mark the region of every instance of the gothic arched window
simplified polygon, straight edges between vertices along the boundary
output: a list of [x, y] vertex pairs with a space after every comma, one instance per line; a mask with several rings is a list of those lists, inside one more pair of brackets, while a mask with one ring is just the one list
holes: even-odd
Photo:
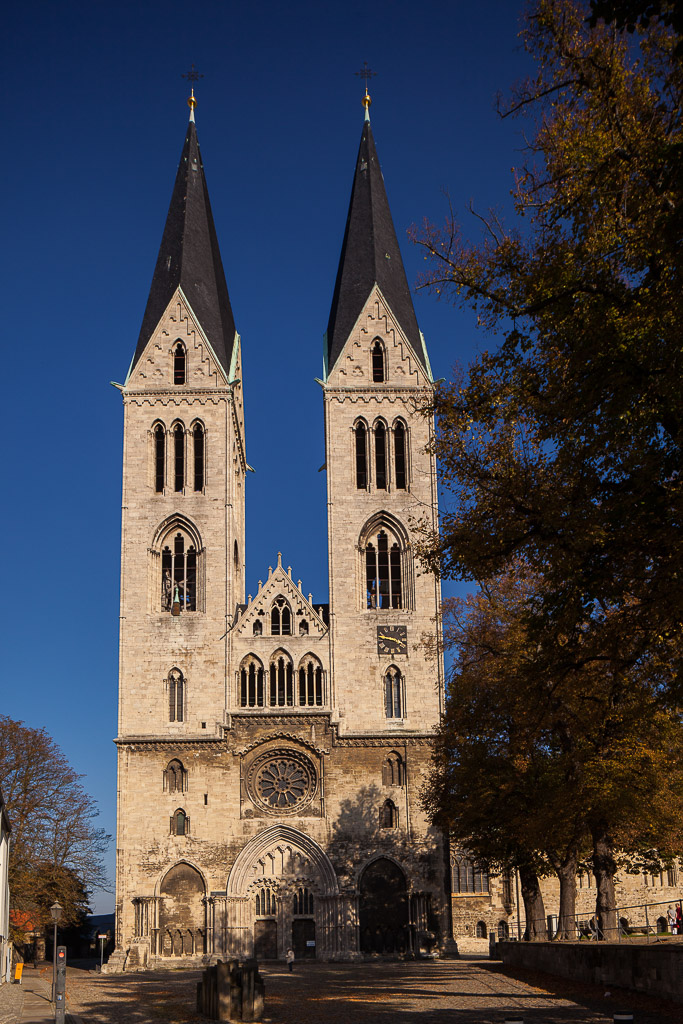
[[184, 792], [186, 788], [186, 772], [181, 761], [177, 759], [172, 759], [168, 764], [164, 774], [164, 787], [169, 793], [178, 792]]
[[380, 827], [383, 829], [392, 829], [397, 827], [398, 823], [398, 814], [397, 809], [393, 801], [387, 799], [382, 806], [380, 814]]
[[356, 485], [357, 489], [367, 489], [368, 481], [367, 452], [367, 431], [365, 423], [359, 421], [354, 429], [355, 445]]
[[364, 606], [371, 609], [377, 608], [386, 609], [411, 608], [413, 604], [413, 574], [408, 535], [400, 521], [386, 511], [379, 511], [367, 522], [360, 534], [359, 547], [362, 558], [361, 570], [365, 578], [365, 595]]
[[178, 808], [170, 819], [170, 830], [172, 835], [181, 836], [189, 835], [190, 820], [182, 808]]
[[194, 488], [194, 492], [200, 492], [204, 490], [205, 467], [205, 435], [203, 425], [197, 422], [193, 428], [192, 432], [193, 442]]
[[367, 608], [403, 608], [401, 552], [399, 544], [386, 530], [382, 529], [367, 543], [365, 551]]
[[299, 679], [298, 700], [299, 706], [322, 706], [324, 702], [323, 697], [323, 671], [320, 663], [314, 655], [308, 653], [299, 665]]
[[178, 341], [173, 351], [173, 381], [174, 385], [184, 385], [186, 382], [186, 351], [182, 342]]
[[269, 706], [293, 706], [294, 702], [293, 667], [291, 660], [282, 650], [272, 655], [269, 667]]
[[169, 711], [169, 722], [182, 722], [184, 718], [185, 684], [183, 674], [178, 668], [174, 668], [169, 672], [168, 681]]
[[240, 707], [263, 707], [265, 703], [264, 680], [264, 670], [261, 661], [254, 655], [249, 655], [243, 660], [240, 670]]
[[314, 911], [314, 904], [313, 895], [308, 888], [301, 887], [294, 893], [293, 904], [293, 915], [312, 915]]
[[386, 718], [393, 719], [403, 719], [404, 713], [403, 679], [398, 668], [392, 665], [386, 673], [384, 679], [384, 688], [385, 712]]
[[387, 490], [387, 434], [385, 425], [381, 420], [375, 424], [374, 431], [375, 459], [375, 484], [377, 489]]
[[177, 492], [183, 492], [185, 484], [185, 432], [182, 423], [177, 423], [173, 429], [174, 470], [174, 490]]
[[166, 444], [166, 433], [164, 425], [160, 423], [155, 426], [153, 433], [154, 443], [154, 466], [155, 490], [158, 494], [164, 491], [165, 483], [165, 466]]
[[392, 751], [385, 760], [382, 767], [382, 782], [384, 786], [403, 786], [405, 783], [405, 768], [403, 759], [399, 753]]
[[282, 635], [292, 635], [292, 619], [291, 610], [288, 604], [284, 598], [280, 596], [275, 601], [271, 610], [271, 635], [277, 636]]
[[480, 920], [476, 925], [476, 938], [487, 938], [487, 927], [485, 922]]
[[395, 484], [397, 489], [406, 489], [407, 483], [406, 458], [406, 430], [404, 425], [399, 419], [394, 426], [394, 458]]
[[489, 893], [489, 879], [487, 870], [465, 854], [458, 854], [451, 858], [451, 888], [453, 893]]
[[197, 551], [189, 536], [183, 531], [177, 531], [174, 536], [169, 536], [162, 550], [162, 610], [169, 610], [174, 614], [197, 610]]
[[257, 891], [255, 901], [255, 910], [256, 916], [275, 916], [277, 912], [277, 897], [269, 887], [263, 887]]
[[375, 339], [372, 349], [372, 378], [373, 382], [384, 382], [386, 378], [385, 373], [384, 347], [379, 339]]

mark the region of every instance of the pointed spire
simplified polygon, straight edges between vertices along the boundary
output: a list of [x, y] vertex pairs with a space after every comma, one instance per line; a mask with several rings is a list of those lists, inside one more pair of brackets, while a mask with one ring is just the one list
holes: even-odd
[[148, 299], [132, 367], [136, 365], [176, 289], [180, 286], [225, 372], [229, 374], [235, 335], [235, 325], [217, 239], [197, 136], [194, 114], [196, 103], [193, 92], [189, 100], [190, 118]]
[[428, 372], [424, 350], [386, 194], [369, 118], [370, 97], [367, 91], [363, 101], [365, 117], [356, 166], [347, 220], [327, 331], [327, 361], [328, 373], [335, 364], [375, 284], [379, 287], [424, 368]]

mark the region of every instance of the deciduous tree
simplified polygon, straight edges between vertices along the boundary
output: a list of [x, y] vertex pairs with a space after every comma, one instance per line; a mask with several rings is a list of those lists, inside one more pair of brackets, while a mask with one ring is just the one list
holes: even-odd
[[[426, 537], [422, 555], [441, 575], [487, 583], [501, 576], [520, 558], [544, 582], [527, 609], [526, 628], [535, 652], [536, 680], [583, 695], [570, 739], [574, 755], [581, 748], [580, 726], [588, 740], [583, 774], [599, 897], [598, 910], [603, 925], [613, 923], [613, 879], [616, 846], [615, 819], [599, 810], [610, 804], [600, 786], [602, 757], [627, 786], [643, 756], [643, 788], [620, 792], [620, 799], [646, 793], [653, 749], [647, 734], [634, 746], [629, 705], [621, 699], [634, 685], [648, 712], [675, 715], [683, 690], [683, 421], [682, 274], [683, 194], [683, 71], [673, 3], [660, 2], [660, 17], [637, 17], [629, 35], [617, 23], [589, 25], [589, 8], [575, 0], [535, 0], [528, 12], [521, 35], [538, 68], [534, 77], [516, 87], [502, 116], [525, 116], [529, 122], [527, 161], [515, 173], [513, 198], [519, 225], [509, 230], [495, 214], [479, 219], [484, 231], [480, 244], [466, 242], [454, 217], [440, 230], [428, 224], [416, 238], [430, 264], [421, 284], [477, 312], [481, 325], [502, 337], [496, 350], [484, 353], [450, 385], [437, 390], [434, 405], [438, 426], [434, 446], [452, 502], [442, 513], [438, 532]], [[614, 737], [605, 736], [602, 754], [595, 719], [578, 713], [590, 707], [591, 686], [601, 695], [595, 706], [611, 706]]]
[[[662, 710], [652, 693], [650, 668], [635, 666], [627, 676], [589, 662], [555, 677], [545, 675], [547, 663], [529, 629], [532, 608], [543, 581], [518, 561], [512, 569], [465, 600], [450, 600], [445, 607], [444, 640], [454, 657], [445, 710], [424, 800], [432, 818], [481, 859], [500, 867], [515, 865], [542, 875], [554, 870], [560, 882], [559, 936], [574, 937], [576, 877], [580, 861], [588, 857], [598, 880], [597, 912], [601, 928], [607, 933], [615, 927], [613, 881], [618, 859], [625, 865], [634, 857], [671, 859], [683, 846], [683, 769], [683, 734], [676, 714]], [[528, 921], [542, 916], [542, 909], [524, 901]]]
[[50, 924], [50, 907], [57, 899], [64, 908], [63, 923], [67, 925], [78, 922], [87, 911], [89, 894], [95, 888], [106, 888], [108, 883], [102, 858], [111, 838], [93, 823], [98, 814], [95, 803], [82, 787], [81, 777], [71, 767], [62, 751], [44, 729], [31, 728], [6, 716], [0, 716], [0, 777], [12, 824], [9, 873], [12, 904], [18, 910], [38, 911], [42, 925]]
[[[437, 433], [435, 448], [454, 499], [424, 553], [443, 575], [483, 580], [498, 575], [517, 554], [543, 574], [546, 584], [536, 623], [539, 643], [563, 633], [570, 661], [579, 638], [586, 657], [617, 659], [625, 667], [654, 652], [671, 666], [661, 689], [674, 702], [681, 694], [683, 615], [683, 414], [683, 351], [680, 342], [683, 302], [681, 247], [683, 231], [683, 71], [672, 55], [678, 36], [655, 18], [631, 37], [601, 23], [589, 29], [586, 8], [573, 0], [537, 0], [527, 18], [522, 38], [538, 65], [537, 77], [518, 86], [506, 113], [531, 119], [528, 162], [516, 172], [513, 196], [522, 229], [509, 231], [496, 217], [484, 218], [484, 241], [468, 245], [454, 219], [442, 231], [428, 225], [418, 237], [430, 265], [422, 284], [476, 311], [483, 326], [502, 335], [500, 347], [479, 357], [465, 375], [436, 392]], [[620, 643], [612, 643], [619, 622]]]

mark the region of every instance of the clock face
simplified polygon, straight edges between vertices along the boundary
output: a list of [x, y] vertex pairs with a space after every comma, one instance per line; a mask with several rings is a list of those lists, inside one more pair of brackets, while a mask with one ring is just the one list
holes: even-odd
[[377, 644], [378, 654], [394, 654], [407, 653], [407, 627], [403, 625], [395, 626], [377, 626]]

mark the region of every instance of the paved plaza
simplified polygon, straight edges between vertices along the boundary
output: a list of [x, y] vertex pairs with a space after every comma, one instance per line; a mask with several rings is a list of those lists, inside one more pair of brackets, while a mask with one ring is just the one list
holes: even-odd
[[[266, 1021], [272, 1024], [486, 1024], [503, 1024], [507, 1016], [517, 1012], [527, 1024], [607, 1024], [618, 1009], [629, 1009], [635, 1013], [635, 1024], [683, 1024], [683, 1008], [632, 993], [614, 992], [607, 996], [601, 989], [576, 985], [562, 979], [519, 970], [511, 971], [495, 961], [464, 959], [455, 961], [345, 964], [297, 963], [293, 975], [276, 962], [262, 967], [266, 985]], [[195, 994], [200, 972], [184, 970], [108, 976], [72, 966], [68, 971], [67, 1009], [75, 1024], [180, 1024], [207, 1020], [195, 1013]], [[49, 980], [45, 969], [39, 972], [27, 971], [23, 1014], [13, 985], [0, 988], [0, 1024], [31, 1024], [49, 1019], [49, 1006], [44, 1005]], [[42, 997], [44, 1016], [35, 1013]]]
[[[617, 1010], [627, 1009], [635, 1014], [635, 1024], [683, 1024], [683, 1008], [638, 994], [615, 991], [606, 996], [597, 986], [575, 985], [563, 979], [505, 968], [500, 964], [478, 959], [426, 963], [338, 964], [298, 963], [292, 975], [280, 964], [267, 964], [261, 969], [265, 979], [266, 1011], [264, 1020], [270, 1024], [486, 1024], [503, 1024], [507, 1016], [518, 1013], [526, 1024], [606, 1024]], [[198, 971], [170, 971], [109, 976], [72, 966], [68, 974], [67, 1008], [73, 1024], [185, 1024], [207, 1020], [196, 1013], [196, 987], [201, 975]], [[32, 1024], [50, 1020], [48, 969], [27, 972], [24, 987], [4, 985], [0, 989], [0, 1024]]]

